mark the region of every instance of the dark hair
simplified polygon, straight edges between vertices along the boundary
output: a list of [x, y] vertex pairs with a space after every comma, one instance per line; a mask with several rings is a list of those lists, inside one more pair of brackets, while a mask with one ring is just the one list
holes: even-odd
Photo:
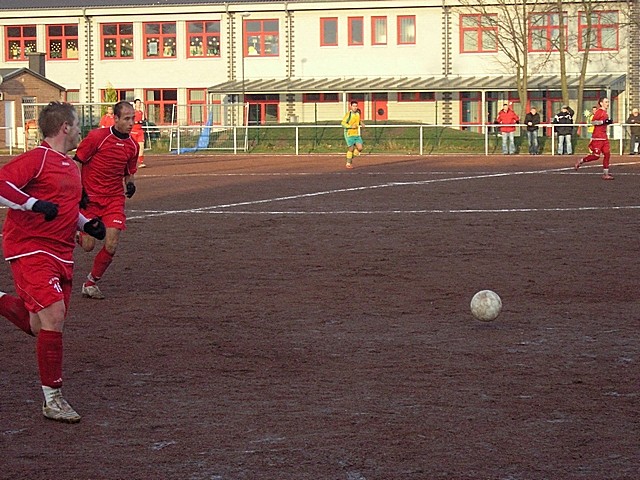
[[353, 99], [350, 103], [350, 105], [358, 105], [358, 102], [354, 100]]
[[602, 106], [603, 99], [604, 100], [608, 100], [608, 99], [606, 96], [601, 98], [598, 101], [598, 105], [601, 106]]
[[77, 118], [77, 114], [74, 106], [66, 102], [52, 101], [41, 110], [38, 119], [38, 125], [44, 138], [56, 136], [65, 122], [69, 125], [73, 125]]
[[117, 103], [116, 103], [114, 107], [114, 115], [118, 117], [122, 116], [121, 115], [122, 110], [128, 107], [129, 108], [133, 108], [129, 102], [125, 101], [121, 101]]

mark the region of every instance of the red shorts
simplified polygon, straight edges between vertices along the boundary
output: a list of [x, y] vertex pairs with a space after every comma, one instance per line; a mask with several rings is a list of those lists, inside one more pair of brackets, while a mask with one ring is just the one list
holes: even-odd
[[610, 144], [608, 139], [599, 140], [595, 139], [590, 141], [588, 147], [591, 152], [596, 155], [602, 155], [600, 154], [610, 153]]
[[81, 212], [89, 219], [97, 217], [101, 218], [106, 228], [114, 228], [120, 230], [126, 230], [125, 199], [124, 194], [120, 196], [98, 197], [92, 196], [86, 208]]
[[130, 137], [135, 141], [138, 143], [144, 143], [145, 139], [144, 130], [132, 130], [130, 133]]
[[26, 310], [35, 313], [61, 300], [65, 302], [65, 307], [67, 311], [72, 290], [73, 264], [64, 263], [47, 254], [35, 254], [15, 259], [10, 261], [16, 291], [25, 304]]

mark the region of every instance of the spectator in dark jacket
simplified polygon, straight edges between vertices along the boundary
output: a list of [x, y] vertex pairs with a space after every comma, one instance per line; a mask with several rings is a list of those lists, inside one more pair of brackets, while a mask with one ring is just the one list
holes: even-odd
[[573, 118], [574, 112], [569, 106], [565, 105], [561, 109], [561, 111], [556, 114], [553, 119], [553, 124], [556, 125], [555, 130], [558, 137], [558, 148], [557, 152], [559, 155], [566, 154], [571, 155], [572, 153]]
[[639, 146], [640, 138], [640, 113], [638, 108], [633, 108], [632, 111], [627, 120], [626, 123], [630, 125], [630, 155], [640, 154], [640, 144]]
[[530, 112], [526, 114], [524, 122], [526, 126], [526, 129], [529, 147], [529, 153], [533, 155], [539, 155], [538, 146], [538, 125], [540, 122], [540, 115], [537, 111], [536, 107], [532, 106], [531, 105]]

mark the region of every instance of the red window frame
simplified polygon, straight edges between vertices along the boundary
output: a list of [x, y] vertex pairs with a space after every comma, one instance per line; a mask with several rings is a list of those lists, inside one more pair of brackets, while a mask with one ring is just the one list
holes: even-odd
[[[397, 16], [397, 41], [398, 45], [415, 45], [416, 43], [417, 32], [416, 29], [416, 15], [407, 15], [405, 16]], [[404, 38], [408, 35], [404, 32], [403, 23], [406, 21], [410, 21], [413, 26], [413, 38]], [[408, 26], [409, 24], [405, 25]]]
[[[596, 17], [594, 22], [592, 19], [591, 32], [595, 45], [590, 45], [590, 51], [615, 51], [619, 50], [619, 12], [614, 10], [610, 11], [600, 11], [592, 12], [591, 15]], [[585, 51], [584, 39], [587, 29], [586, 17], [586, 12], [580, 12], [578, 16], [578, 33], [579, 51]], [[604, 47], [602, 42], [603, 36], [603, 29], [615, 29], [616, 37], [615, 47], [609, 48]], [[602, 23], [603, 18], [611, 14], [616, 14], [618, 21], [614, 23]]]
[[398, 92], [398, 102], [431, 102], [435, 101], [435, 92]]
[[47, 60], [77, 60], [79, 57], [79, 47], [78, 24], [62, 24], [58, 25], [46, 25], [47, 56]]
[[173, 111], [174, 105], [177, 105], [177, 89], [144, 89], [145, 108], [147, 119], [159, 125], [168, 124], [171, 120], [171, 116], [169, 112], [169, 106]]
[[144, 47], [143, 56], [146, 59], [171, 58], [176, 58], [177, 52], [177, 37], [176, 22], [147, 22], [143, 24], [143, 43]]
[[[555, 31], [559, 31], [560, 27], [559, 22], [554, 24], [553, 18], [559, 15], [558, 13], [531, 13], [528, 18], [529, 26], [529, 31], [528, 46], [529, 52], [542, 52], [559, 51], [559, 46], [552, 40], [555, 38], [554, 33]], [[542, 49], [534, 48], [533, 41], [535, 32], [544, 32], [544, 34], [540, 34], [539, 38], [546, 39], [546, 47]], [[565, 39], [567, 38], [568, 28], [568, 17], [566, 12], [563, 12], [563, 23]], [[533, 17], [545, 19], [542, 24], [537, 24], [532, 21]], [[566, 41], [565, 43], [565, 51], [567, 48]]]
[[[275, 57], [279, 56], [279, 19], [262, 19], [260, 20], [243, 20], [243, 29], [244, 33], [243, 44], [243, 53], [244, 57]], [[249, 52], [249, 47], [255, 47], [256, 52]]]
[[[472, 91], [470, 92], [461, 92], [459, 96], [460, 104], [460, 121], [461, 125], [468, 126], [481, 125], [483, 124], [482, 117], [482, 97], [481, 92], [477, 91]], [[478, 114], [478, 122], [465, 121], [463, 120], [465, 116], [464, 111], [465, 107], [475, 103]]]
[[[207, 88], [191, 88], [187, 90], [187, 120], [189, 125], [202, 125], [206, 124], [206, 120], [208, 112], [207, 109]], [[202, 118], [196, 120], [194, 120], [193, 115], [193, 107], [198, 105], [202, 110]], [[192, 93], [198, 93], [203, 94], [201, 99], [194, 99]]]
[[[371, 16], [371, 45], [387, 45], [388, 38], [387, 17], [385, 16]], [[378, 31], [383, 28], [384, 32]], [[383, 35], [384, 39], [380, 39]]]
[[320, 92], [316, 93], [311, 93], [303, 94], [303, 103], [339, 103], [340, 101], [338, 93], [327, 93]]
[[213, 20], [211, 21], [188, 21], [186, 24], [186, 33], [187, 37], [186, 46], [186, 55], [188, 58], [221, 57], [220, 24], [220, 20]]
[[[364, 17], [348, 17], [348, 46], [360, 46], [364, 45]], [[360, 29], [359, 38], [357, 38], [358, 32], [358, 28]]]
[[21, 61], [28, 60], [28, 53], [37, 52], [37, 40], [36, 25], [12, 25], [10, 26], [5, 26], [5, 57], [6, 61]]
[[[498, 33], [497, 18], [497, 14], [462, 14], [460, 17], [460, 53], [494, 53], [498, 51], [497, 37]], [[475, 32], [477, 47], [475, 50], [469, 50], [465, 48], [465, 34], [471, 32]], [[483, 38], [490, 33], [493, 33], [496, 40], [493, 48], [485, 48]], [[475, 17], [475, 26], [465, 26], [465, 19], [470, 19]]]
[[[324, 18], [320, 18], [320, 46], [338, 46], [338, 17], [326, 17]], [[327, 29], [330, 25], [334, 25], [335, 35], [335, 40], [331, 41], [327, 39]]]
[[100, 32], [101, 38], [101, 60], [126, 59], [133, 59], [133, 49], [134, 45], [133, 28], [133, 23], [105, 23], [101, 24]]

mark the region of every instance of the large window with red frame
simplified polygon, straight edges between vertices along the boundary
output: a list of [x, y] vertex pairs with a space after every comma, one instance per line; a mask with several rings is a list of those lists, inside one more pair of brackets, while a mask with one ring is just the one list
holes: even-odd
[[133, 58], [133, 23], [111, 23], [109, 24], [101, 24], [101, 53], [102, 59], [129, 59]]
[[146, 114], [149, 121], [158, 124], [169, 124], [174, 117], [175, 109], [177, 105], [177, 89], [150, 89], [145, 90], [144, 99], [146, 110]]
[[481, 92], [460, 92], [460, 102], [461, 108], [460, 117], [462, 125], [481, 125], [482, 123], [481, 113], [482, 105]]
[[70, 24], [68, 25], [49, 25], [46, 27], [47, 37], [47, 59], [52, 60], [78, 59], [78, 24]]
[[364, 45], [364, 22], [363, 17], [348, 17], [348, 45], [353, 46], [359, 46]]
[[371, 41], [372, 45], [386, 45], [388, 40], [387, 39], [387, 17], [381, 16], [373, 16], [371, 19]]
[[435, 101], [435, 92], [398, 92], [398, 102], [430, 102]]
[[243, 51], [245, 56], [278, 56], [279, 52], [279, 22], [276, 18], [272, 20], [244, 20], [244, 47]]
[[[555, 51], [559, 50], [561, 32], [560, 23], [560, 13], [534, 13], [529, 16], [529, 36], [528, 40], [530, 52], [546, 52]], [[566, 40], [568, 31], [567, 24], [567, 14], [563, 12], [562, 17], [563, 23], [564, 37]], [[565, 41], [565, 49], [568, 48]]]
[[37, 48], [36, 39], [36, 25], [25, 25], [21, 26], [5, 26], [5, 39], [6, 57], [7, 61], [15, 61], [28, 60], [28, 53], [36, 52]]
[[207, 95], [207, 89], [187, 89], [187, 109], [188, 125], [203, 125], [208, 124], [208, 114], [206, 101]]
[[143, 44], [145, 45], [144, 54], [145, 58], [176, 58], [176, 22], [153, 22], [153, 23], [143, 23]]
[[325, 93], [320, 92], [316, 93], [311, 93], [303, 94], [303, 103], [336, 103], [340, 102], [338, 93]]
[[[597, 11], [589, 13], [580, 12], [578, 26], [579, 50], [585, 50], [588, 44], [591, 51], [615, 51], [619, 49], [619, 13], [616, 11]], [[590, 17], [591, 26], [589, 29], [589, 15]]]
[[460, 49], [461, 53], [473, 53], [498, 52], [498, 45], [497, 38], [498, 32], [497, 15], [491, 14], [469, 14], [460, 16]]
[[397, 43], [400, 45], [412, 45], [416, 43], [416, 16], [397, 16]]
[[220, 57], [221, 46], [220, 37], [220, 20], [213, 21], [191, 21], [187, 22], [187, 57]]
[[338, 46], [338, 20], [335, 16], [330, 18], [320, 18], [320, 46]]

